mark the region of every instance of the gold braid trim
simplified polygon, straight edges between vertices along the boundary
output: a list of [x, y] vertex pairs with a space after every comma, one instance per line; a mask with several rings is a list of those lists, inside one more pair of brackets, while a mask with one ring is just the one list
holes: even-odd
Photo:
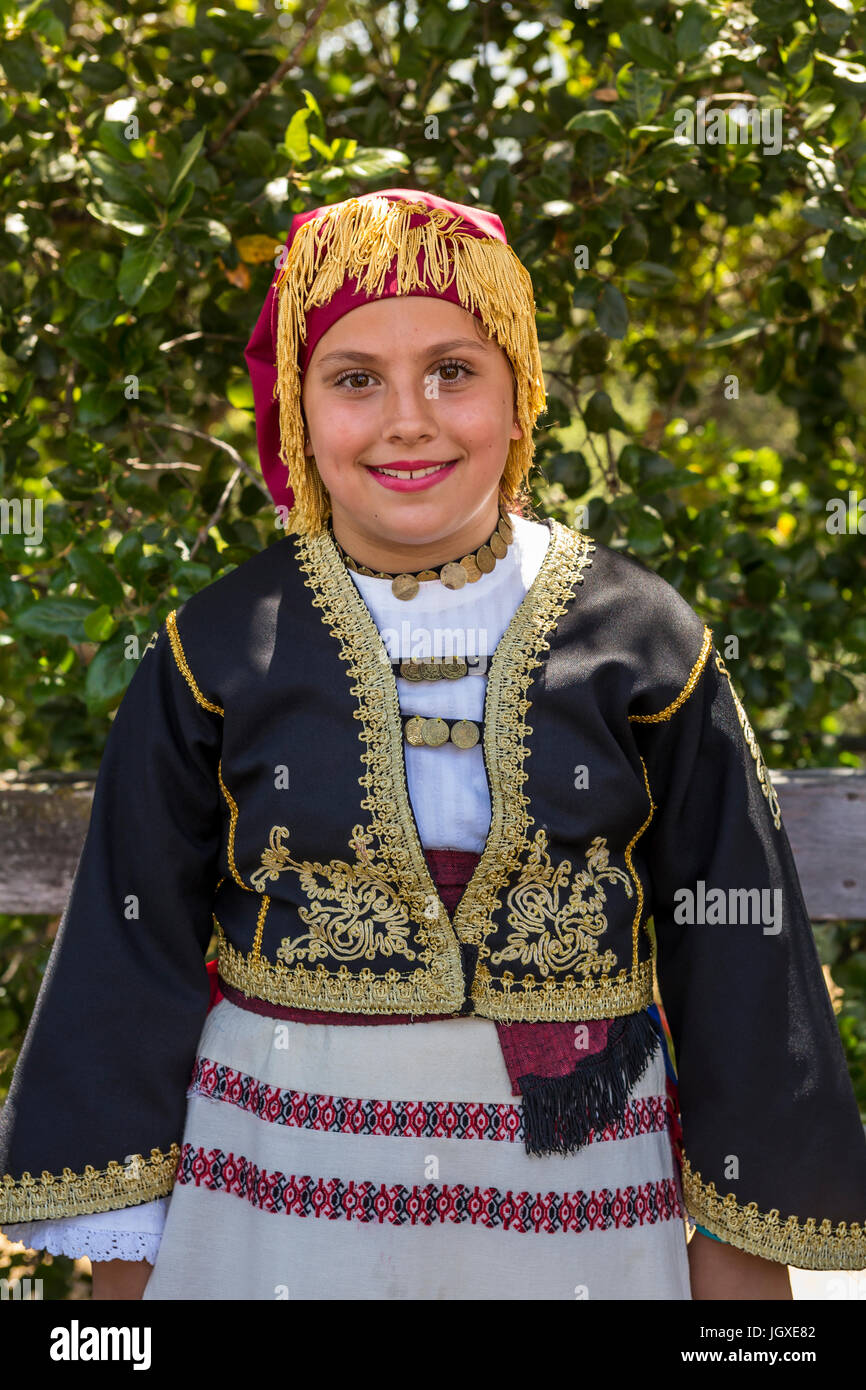
[[409, 974], [402, 974], [393, 968], [381, 973], [366, 967], [355, 973], [343, 965], [332, 973], [322, 964], [311, 970], [300, 964], [290, 968], [281, 961], [271, 962], [253, 948], [247, 955], [230, 945], [221, 925], [214, 915], [219, 952], [219, 976], [247, 996], [280, 1005], [332, 1012], [372, 1014], [456, 1012], [460, 1001], [444, 997], [439, 979], [430, 968], [417, 968]]
[[682, 1172], [683, 1196], [689, 1215], [710, 1232], [747, 1253], [802, 1269], [829, 1270], [860, 1270], [866, 1267], [866, 1228], [855, 1222], [840, 1222], [835, 1228], [827, 1218], [819, 1222], [811, 1217], [801, 1224], [793, 1215], [783, 1221], [777, 1209], [762, 1214], [754, 1201], [743, 1206], [732, 1193], [720, 1197], [713, 1182], [706, 1183], [684, 1158]]
[[506, 971], [496, 978], [485, 964], [477, 967], [472, 993], [476, 1015], [501, 1022], [555, 1022], [603, 1019], [639, 1012], [653, 1003], [652, 959], [646, 959], [631, 974], [622, 968], [616, 977], [576, 980], [573, 975], [560, 981], [550, 979], [540, 982], [532, 975], [515, 979], [513, 972]]
[[224, 709], [218, 705], [209, 701], [204, 697], [197, 684], [186, 659], [177, 628], [176, 617], [177, 610], [171, 610], [166, 619], [166, 626], [177, 665], [197, 702], [203, 707], [212, 712], [224, 717]]
[[651, 723], [665, 722], [670, 719], [675, 712], [688, 698], [694, 689], [697, 683], [712, 647], [712, 630], [705, 624], [703, 643], [698, 657], [680, 694], [667, 706], [659, 712], [649, 715], [629, 715], [630, 722]]
[[[426, 289], [443, 290], [454, 281], [461, 303], [472, 313], [477, 307], [485, 327], [509, 357], [516, 381], [516, 413], [523, 437], [511, 441], [500, 487], [501, 500], [507, 506], [515, 500], [530, 470], [534, 453], [533, 428], [547, 401], [535, 319], [535, 304], [531, 277], [509, 244], [462, 230], [463, 217], [418, 201], [352, 197], [304, 223], [296, 234], [273, 285], [279, 304], [275, 395], [279, 394], [280, 457], [287, 466], [295, 501], [285, 529], [315, 536], [323, 529], [330, 512], [330, 499], [316, 467], [305, 455], [298, 358], [299, 342], [306, 342], [306, 312], [331, 300], [348, 276], [354, 278], [365, 295], [380, 296], [388, 270], [395, 258], [400, 296]], [[410, 227], [411, 217], [418, 212], [427, 218], [422, 226]], [[418, 254], [425, 251], [424, 279], [419, 273]]]
[[643, 910], [644, 898], [643, 887], [639, 876], [634, 868], [631, 856], [632, 851], [637, 841], [649, 825], [657, 808], [652, 798], [646, 765], [642, 757], [640, 759], [650, 809], [647, 817], [630, 841], [623, 854], [630, 874], [635, 884], [637, 895], [637, 904], [633, 922], [633, 954], [632, 969], [637, 972], [638, 966], [639, 932]]
[[229, 810], [230, 821], [226, 848], [228, 865], [234, 881], [241, 887], [250, 892], [255, 891], [245, 883], [236, 865], [234, 850], [236, 828], [239, 812], [238, 806], [225, 784], [222, 774], [222, 763], [220, 758], [218, 766], [218, 776], [219, 784], [228, 806]]
[[65, 1167], [59, 1176], [43, 1170], [40, 1180], [25, 1171], [19, 1180], [5, 1174], [0, 1183], [0, 1225], [76, 1216], [129, 1207], [169, 1195], [174, 1185], [174, 1178], [180, 1156], [180, 1145], [174, 1142], [166, 1153], [154, 1147], [148, 1159], [139, 1154], [130, 1156], [123, 1164], [112, 1160], [106, 1169], [98, 1170], [88, 1165], [80, 1175]]

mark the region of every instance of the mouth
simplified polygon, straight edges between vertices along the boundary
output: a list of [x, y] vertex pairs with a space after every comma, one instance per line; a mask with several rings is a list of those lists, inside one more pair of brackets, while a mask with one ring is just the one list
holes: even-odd
[[398, 464], [379, 467], [369, 466], [372, 473], [389, 478], [408, 480], [424, 478], [435, 474], [454, 465], [458, 460], [452, 460], [439, 463], [426, 464], [421, 462], [415, 463], [411, 461], [402, 462]]

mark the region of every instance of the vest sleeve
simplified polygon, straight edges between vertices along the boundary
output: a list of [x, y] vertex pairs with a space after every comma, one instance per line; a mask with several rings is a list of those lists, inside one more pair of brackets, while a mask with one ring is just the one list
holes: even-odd
[[754, 1255], [805, 1269], [861, 1269], [866, 1267], [866, 1140], [787, 835], [766, 765], [728, 672], [706, 629], [702, 654], [677, 698], [654, 714], [630, 715], [655, 806], [648, 845], [658, 985], [674, 1043], [683, 1136], [683, 1196], [690, 1217], [711, 1233]]
[[99, 769], [87, 835], [0, 1121], [0, 1224], [48, 1220], [136, 1206], [171, 1193], [185, 1117], [185, 1094], [211, 995], [205, 960], [212, 929], [211, 909], [221, 842], [219, 766], [224, 711], [200, 692], [184, 657], [174, 613], [142, 656], [112, 723]]

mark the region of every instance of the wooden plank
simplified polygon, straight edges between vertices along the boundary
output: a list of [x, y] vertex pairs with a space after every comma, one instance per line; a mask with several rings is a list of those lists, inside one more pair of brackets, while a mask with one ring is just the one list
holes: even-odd
[[[772, 777], [812, 921], [866, 917], [866, 773], [844, 768], [772, 772]], [[60, 913], [64, 908], [89, 819], [94, 779], [31, 781], [4, 774], [0, 778], [0, 913]]]
[[810, 916], [813, 921], [866, 918], [866, 773], [847, 768], [772, 771], [771, 778], [779, 799], [784, 827], [789, 838]]

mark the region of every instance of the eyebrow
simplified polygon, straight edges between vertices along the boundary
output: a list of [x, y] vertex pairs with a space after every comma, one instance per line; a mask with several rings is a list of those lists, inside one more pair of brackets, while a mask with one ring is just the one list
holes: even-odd
[[[322, 356], [317, 363], [320, 369], [338, 362], [352, 362], [370, 365], [377, 365], [383, 360], [378, 354], [349, 350], [335, 350]], [[458, 338], [431, 345], [421, 350], [418, 356], [431, 357], [460, 348], [467, 349], [476, 348], [483, 351], [486, 345], [479, 339]]]

